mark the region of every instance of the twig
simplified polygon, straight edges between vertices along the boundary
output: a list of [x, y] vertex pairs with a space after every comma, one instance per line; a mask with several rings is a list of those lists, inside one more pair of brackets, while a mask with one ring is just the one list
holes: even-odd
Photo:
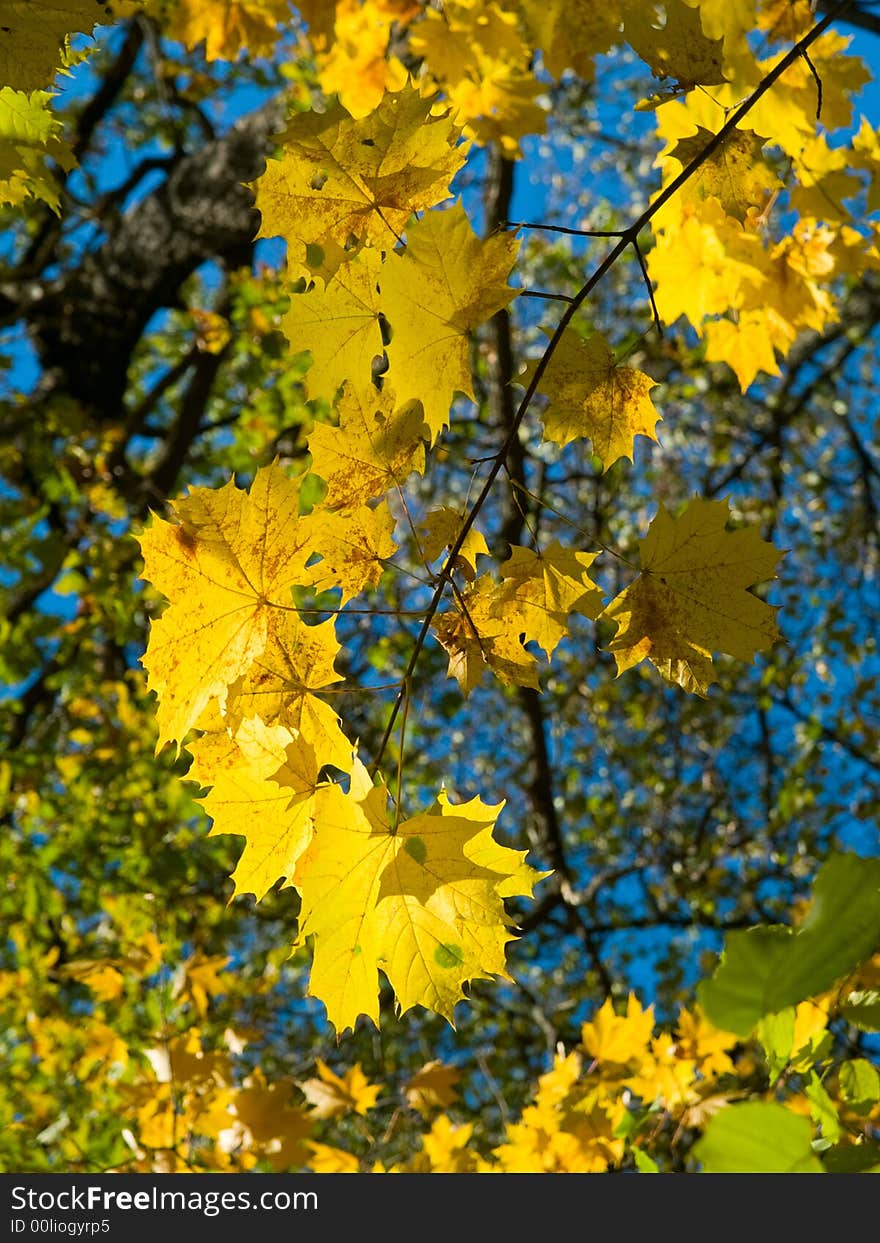
[[394, 704], [374, 762], [374, 767], [380, 765], [404, 697], [404, 685], [414, 672], [458, 555], [472, 526], [491, 491], [552, 357], [572, 319], [592, 292], [625, 251], [636, 242], [641, 231], [727, 140], [730, 135], [778, 80], [849, 5], [852, 0], [842, 0], [799, 41], [777, 64], [682, 171], [662, 190], [627, 229], [612, 235], [619, 239], [594, 270], [566, 309], [533, 373], [516, 413], [513, 424], [492, 465], [483, 486], [467, 516], [439, 574], [434, 594], [426, 612], [396, 700]]

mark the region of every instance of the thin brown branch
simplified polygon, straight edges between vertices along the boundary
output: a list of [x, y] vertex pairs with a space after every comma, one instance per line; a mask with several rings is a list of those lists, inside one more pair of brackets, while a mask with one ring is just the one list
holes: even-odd
[[849, 5], [850, 0], [842, 0], [782, 57], [751, 94], [730, 116], [720, 129], [682, 170], [619, 236], [617, 242], [596, 267], [566, 309], [535, 368], [516, 413], [507, 438], [497, 454], [480, 491], [467, 515], [439, 574], [436, 588], [427, 609], [397, 696], [391, 710], [373, 767], [378, 767], [391, 736], [404, 694], [404, 684], [413, 675], [435, 615], [450, 579], [456, 560], [473, 524], [491, 492], [511, 449], [518, 438], [519, 428], [532, 402], [548, 366], [567, 328], [580, 308], [625, 251], [636, 242], [640, 234], [661, 208], [665, 206], [726, 141], [742, 121], [783, 75]]

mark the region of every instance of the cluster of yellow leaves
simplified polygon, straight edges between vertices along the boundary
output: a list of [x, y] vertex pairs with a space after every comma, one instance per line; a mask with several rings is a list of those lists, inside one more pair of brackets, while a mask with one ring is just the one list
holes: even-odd
[[0, 204], [21, 205], [29, 196], [41, 200], [55, 212], [59, 211], [58, 186], [50, 163], [69, 172], [76, 162], [51, 110], [52, 94], [47, 91], [57, 73], [70, 63], [69, 38], [78, 34], [90, 35], [96, 25], [111, 24], [159, 1], [155, 0], [0, 0], [0, 191]]
[[620, 1163], [626, 1148], [625, 1116], [634, 1096], [657, 1111], [661, 1110], [682, 1120], [683, 1125], [700, 1125], [695, 1111], [717, 1091], [717, 1080], [735, 1069], [730, 1054], [738, 1038], [716, 1029], [697, 1011], [682, 1010], [676, 1032], [654, 1034], [653, 1009], [643, 1010], [634, 994], [629, 995], [625, 1014], [618, 1015], [609, 999], [582, 1028], [580, 1048], [557, 1056], [553, 1069], [540, 1078], [534, 1103], [525, 1110], [520, 1121], [509, 1128], [507, 1139], [496, 1154], [506, 1172], [600, 1172]]
[[487, 573], [477, 578], [472, 585], [455, 597], [449, 610], [436, 617], [434, 627], [438, 639], [449, 655], [449, 676], [456, 678], [465, 694], [469, 694], [489, 668], [503, 683], [538, 687], [538, 667], [535, 658], [522, 644], [533, 640], [549, 657], [568, 630], [569, 616], [574, 610], [594, 619], [601, 613], [602, 595], [587, 573], [597, 554], [578, 552], [553, 541], [540, 551], [512, 545], [510, 558], [502, 565], [500, 582]]
[[[808, 64], [802, 57], [787, 69], [775, 87], [756, 102], [742, 126], [734, 129], [702, 164], [701, 154], [735, 106], [748, 96], [813, 21], [810, 7], [763, 2], [719, 9], [701, 2], [699, 9], [706, 30], [718, 31], [724, 41], [723, 78], [680, 100], [667, 101], [657, 109], [658, 133], [665, 145], [657, 161], [665, 184], [696, 165], [683, 188], [654, 215], [656, 245], [648, 258], [660, 315], [668, 323], [683, 315], [706, 341], [706, 359], [727, 362], [745, 391], [760, 373], [779, 374], [777, 358], [786, 354], [802, 330], [821, 331], [837, 317], [834, 302], [826, 287], [832, 276], [877, 265], [876, 227], [847, 204], [867, 193], [869, 211], [876, 210], [877, 137], [865, 122], [854, 145], [860, 153], [855, 159], [834, 139], [852, 123], [851, 97], [868, 77], [860, 59], [845, 54], [849, 39], [829, 30], [812, 43]], [[781, 194], [783, 206], [797, 213], [794, 223], [780, 234], [773, 209]], [[754, 51], [745, 34], [753, 29], [761, 35], [760, 51]], [[764, 56], [767, 43], [783, 42], [782, 50]]]
[[[306, 379], [308, 397], [332, 400], [344, 383], [347, 402], [361, 410], [368, 438], [376, 436], [370, 416], [381, 412], [383, 427], [413, 401], [420, 401], [432, 441], [444, 429], [455, 393], [473, 394], [467, 335], [516, 296], [506, 282], [519, 246], [512, 234], [500, 234], [483, 241], [475, 236], [460, 203], [411, 223], [412, 215], [450, 198], [449, 182], [464, 162], [466, 147], [448, 113], [434, 114], [430, 104], [409, 84], [398, 92], [384, 96], [376, 109], [363, 118], [353, 117], [338, 103], [325, 112], [295, 116], [280, 139], [281, 157], [270, 161], [257, 186], [257, 204], [262, 216], [261, 236], [282, 236], [287, 243], [289, 276], [307, 278], [308, 286], [293, 294], [283, 328], [295, 349], [309, 351], [312, 361]], [[384, 353], [383, 396], [380, 401], [374, 380]], [[418, 435], [409, 431], [405, 455], [418, 448]], [[406, 230], [406, 247], [394, 249]]]
[[169, 37], [181, 41], [190, 49], [204, 42], [206, 59], [210, 61], [220, 59], [234, 61], [245, 48], [254, 57], [268, 56], [272, 53], [285, 25], [291, 22], [290, 0], [225, 0], [221, 5], [214, 0], [175, 0], [168, 9], [166, 28]]
[[[298, 1080], [280, 1077], [268, 1082], [261, 1071], [246, 1068], [240, 1058], [248, 1043], [248, 1031], [219, 1030], [213, 1011], [218, 997], [237, 988], [228, 957], [206, 956], [198, 951], [178, 965], [170, 981], [162, 969], [168, 965], [167, 951], [148, 929], [123, 938], [117, 956], [60, 962], [57, 947], [36, 962], [23, 945], [21, 969], [0, 973], [0, 1006], [7, 1035], [20, 1040], [0, 1101], [3, 1118], [12, 1104], [12, 1128], [33, 1127], [75, 1166], [79, 1158], [75, 1133], [64, 1143], [73, 1121], [58, 1113], [61, 1085], [70, 1080], [89, 1084], [90, 1114], [82, 1125], [101, 1119], [102, 1109], [116, 1121], [122, 1156], [117, 1169], [134, 1172], [248, 1171], [258, 1165], [280, 1171], [303, 1166], [310, 1157], [310, 1138], [324, 1121], [372, 1109], [383, 1089], [369, 1083], [358, 1064], [337, 1075], [319, 1059], [315, 1077]], [[105, 904], [122, 939], [129, 925], [142, 923], [126, 901], [109, 897]], [[62, 1002], [61, 992], [72, 980], [87, 988], [92, 1004]], [[146, 1013], [162, 1014], [161, 1030], [140, 1029], [136, 1011], [146, 1003]], [[56, 1085], [56, 1091], [36, 1092], [24, 1088], [29, 1066], [37, 1068], [41, 1083]], [[426, 1069], [428, 1092], [432, 1072]]]
[[[534, 50], [541, 49], [543, 68], [558, 78], [568, 68], [589, 79], [595, 56], [627, 42], [661, 82], [675, 83], [656, 98], [659, 135], [665, 145], [658, 159], [665, 184], [694, 162], [734, 107], [747, 97], [793, 42], [805, 35], [814, 19], [809, 6], [757, 0], [721, 5], [712, 0], [680, 0], [662, 5], [622, 1], [599, 9], [585, 0], [447, 0], [440, 6], [384, 0], [340, 0], [333, 17], [312, 4], [301, 5], [317, 50], [318, 78], [327, 93], [337, 92], [353, 115], [364, 116], [404, 82], [401, 48], [418, 62], [417, 81], [422, 94], [438, 93], [465, 134], [479, 143], [496, 142], [508, 156], [520, 154], [521, 138], [545, 129], [544, 83], [535, 73]], [[757, 102], [744, 126], [734, 131], [655, 218], [656, 245], [649, 264], [661, 316], [670, 323], [683, 314], [705, 339], [707, 359], [728, 362], [745, 390], [760, 372], [778, 374], [778, 361], [804, 329], [820, 330], [835, 318], [834, 304], [824, 287], [831, 275], [878, 263], [874, 227], [865, 227], [845, 204], [866, 191], [870, 211], [877, 210], [878, 141], [866, 121], [855, 143], [856, 158], [830, 139], [851, 123], [850, 96], [866, 82], [866, 71], [858, 59], [845, 54], [849, 39], [828, 31], [783, 76], [778, 87]], [[800, 219], [781, 236], [768, 228], [770, 212], [781, 191]], [[596, 341], [587, 347], [595, 354], [582, 360], [589, 371], [607, 364]], [[563, 407], [551, 426], [569, 439]], [[627, 453], [626, 446], [606, 444], [600, 455]], [[817, 129], [817, 81], [821, 81], [821, 129]], [[635, 430], [652, 436], [653, 421]], [[553, 370], [563, 369], [563, 349]]]
[[[756, 1041], [748, 1042], [709, 1023], [698, 1006], [681, 1008], [674, 1030], [656, 1029], [653, 1013], [631, 993], [621, 1014], [609, 998], [582, 1027], [580, 1045], [566, 1053], [560, 1046], [551, 1068], [538, 1079], [533, 1098], [518, 1119], [509, 1122], [501, 1143], [485, 1156], [472, 1142], [474, 1125], [435, 1111], [452, 1107], [456, 1118], [465, 1117], [452, 1092], [432, 1100], [423, 1112], [436, 1114], [419, 1150], [406, 1162], [390, 1167], [373, 1164], [373, 1172], [596, 1173], [634, 1163], [638, 1170], [654, 1172], [665, 1140], [674, 1149], [681, 1135], [704, 1132], [716, 1115], [746, 1099], [781, 1103], [786, 1111], [809, 1118], [818, 1132], [814, 1147], [856, 1151], [862, 1144], [871, 1165], [872, 1139], [880, 1113], [880, 1079], [865, 1058], [845, 1063], [830, 1072], [830, 1024], [854, 985], [876, 979], [876, 957], [863, 965], [857, 978], [842, 983], [837, 995], [801, 1002], [792, 1013], [784, 1047], [772, 1027], [759, 1024]], [[348, 1153], [328, 1146], [322, 1152], [322, 1169], [356, 1171]], [[438, 1075], [442, 1068], [436, 1064], [419, 1073], [407, 1089], [407, 1099], [422, 1075]], [[788, 1083], [779, 1076], [785, 1068]]]
[[341, 102], [353, 117], [364, 117], [379, 104], [385, 93], [400, 90], [407, 80], [407, 71], [394, 50], [396, 38], [422, 7], [418, 0], [338, 0], [335, 5], [327, 0], [304, 0], [297, 6], [308, 25], [310, 39], [322, 89], [329, 94], [337, 93]]
[[[675, 80], [677, 92], [700, 84], [721, 82], [721, 40], [708, 34], [698, 12], [684, 0], [659, 5], [627, 0], [599, 7], [591, 0], [445, 0], [441, 6], [420, 0], [340, 0], [334, 5], [302, 0], [298, 7], [305, 21], [321, 87], [328, 95], [336, 93], [352, 115], [362, 117], [378, 105], [385, 91], [398, 91], [405, 82], [404, 49], [423, 92], [442, 96], [469, 137], [482, 144], [496, 142], [509, 158], [521, 155], [521, 139], [546, 130], [548, 74], [558, 79], [569, 68], [589, 81], [593, 76], [595, 56], [627, 43], [661, 80]], [[543, 76], [536, 71], [535, 50], [542, 52]]]
[[609, 645], [621, 673], [648, 658], [666, 680], [702, 696], [714, 679], [713, 654], [722, 652], [747, 661], [779, 639], [774, 610], [746, 589], [773, 576], [782, 553], [761, 539], [754, 528], [727, 532], [728, 502], [693, 499], [677, 519], [661, 507], [641, 544], [641, 572], [633, 582], [603, 608], [602, 594], [587, 573], [597, 554], [574, 551], [554, 541], [539, 551], [513, 546], [509, 560], [502, 564], [500, 581], [485, 573], [454, 598], [450, 608], [433, 621], [437, 637], [450, 656], [449, 673], [467, 695], [490, 669], [503, 683], [538, 687], [538, 665], [524, 644], [532, 641], [550, 657], [567, 632], [573, 611], [592, 619], [602, 618], [615, 623], [618, 631]]
[[[378, 1022], [378, 971], [388, 976], [403, 1010], [421, 1003], [450, 1018], [468, 980], [506, 974], [504, 946], [512, 938], [503, 899], [529, 893], [539, 876], [524, 864], [524, 854], [498, 845], [491, 835], [500, 807], [451, 803], [444, 792], [430, 811], [408, 819], [388, 812], [385, 785], [373, 783], [329, 705], [317, 694], [340, 680], [333, 667], [338, 648], [332, 619], [307, 627], [294, 605], [293, 588], [340, 588], [343, 601], [376, 583], [393, 545], [388, 504], [299, 512], [299, 484], [274, 465], [258, 472], [248, 495], [230, 483], [220, 490], [196, 489], [176, 504], [175, 523], [156, 519], [141, 539], [146, 576], [172, 603], [152, 628], [145, 664], [159, 700], [160, 743], [181, 743], [194, 726], [201, 729], [190, 777], [211, 790], [203, 799], [216, 833], [240, 834], [246, 844], [233, 878], [236, 890], [262, 896], [281, 878], [301, 894], [300, 939], [310, 938], [315, 952], [310, 990], [327, 1004], [329, 1019], [342, 1031], [364, 1014]], [[347, 792], [328, 776], [328, 766], [349, 776]]]
[[[450, 1018], [470, 979], [504, 975], [504, 948], [511, 936], [503, 898], [529, 894], [537, 876], [491, 840], [497, 809], [439, 799], [429, 814], [404, 820], [378, 777], [371, 781], [326, 696], [340, 693], [334, 621], [308, 626], [301, 610], [310, 593], [334, 592], [339, 608], [377, 587], [396, 550], [396, 496], [445, 429], [457, 394], [474, 397], [469, 337], [517, 293], [507, 282], [519, 249], [512, 232], [477, 238], [460, 202], [439, 211], [468, 152], [467, 134], [511, 149], [521, 135], [504, 108], [466, 102], [525, 71], [531, 39], [544, 39], [547, 66], [558, 74], [624, 38], [679, 95], [699, 83], [703, 90], [660, 107], [667, 177], [696, 161], [713, 133], [706, 110], [730, 106], [765, 69], [743, 40], [743, 12], [725, 15], [716, 4], [622, 5], [599, 18], [590, 5], [451, 2], [439, 8], [388, 0], [346, 0], [334, 6], [301, 5], [327, 91], [345, 82], [339, 102], [292, 117], [255, 188], [262, 235], [287, 241], [289, 305], [282, 324], [293, 348], [310, 356], [303, 387], [309, 400], [332, 403], [331, 422], [317, 422], [309, 438], [311, 470], [325, 485], [324, 500], [305, 513], [297, 482], [276, 465], [258, 472], [247, 496], [230, 483], [216, 491], [197, 488], [142, 537], [146, 576], [171, 605], [153, 625], [145, 664], [159, 703], [160, 742], [180, 743], [196, 728], [191, 778], [210, 790], [202, 799], [217, 832], [245, 838], [234, 889], [261, 897], [281, 879], [301, 895], [300, 938], [312, 938], [312, 988], [341, 1030], [364, 1014], [376, 1021], [378, 971], [390, 979], [402, 1008], [423, 1003]], [[480, 569], [489, 546], [466, 510], [439, 505], [412, 525], [416, 552], [431, 577], [459, 575], [432, 628], [465, 695], [490, 671], [505, 684], [539, 688], [535, 646], [550, 659], [576, 613], [616, 624], [611, 646], [620, 672], [648, 658], [667, 680], [704, 695], [718, 651], [748, 660], [778, 638], [773, 611], [748, 589], [772, 577], [780, 554], [751, 531], [727, 532], [727, 504], [694, 500], [677, 519], [660, 510], [643, 541], [639, 578], [607, 604], [589, 574], [596, 554], [560, 544], [512, 548], [497, 577]], [[759, 130], [740, 130], [704, 162], [657, 218], [658, 241], [651, 259], [661, 314], [706, 324], [710, 357], [722, 347], [745, 381], [802, 327], [822, 328], [834, 309], [823, 282], [839, 260], [829, 228], [807, 219], [769, 248], [759, 225], [781, 183], [763, 159]], [[560, 446], [586, 438], [605, 468], [632, 454], [636, 435], [656, 439], [651, 377], [618, 362], [605, 337], [567, 330], [521, 380], [544, 397], [544, 437]], [[419, 82], [401, 79], [389, 47], [402, 41], [422, 61]], [[843, 116], [851, 77], [837, 68], [826, 97], [829, 116]], [[566, 38], [577, 28], [585, 55], [566, 56]], [[802, 154], [807, 130], [789, 114], [782, 131], [797, 129]], [[816, 57], [834, 58], [840, 46], [819, 40]], [[859, 148], [869, 164], [874, 152], [866, 133]], [[482, 126], [492, 116], [507, 118], [489, 134]], [[760, 336], [762, 354], [743, 334]]]
[[[560, 1046], [550, 1069], [538, 1078], [530, 1104], [507, 1124], [499, 1143], [489, 1150], [458, 1091], [461, 1070], [433, 1059], [400, 1086], [371, 1082], [360, 1063], [335, 1070], [320, 1058], [309, 1076], [268, 1078], [242, 1061], [250, 1033], [217, 1026], [215, 1000], [237, 987], [227, 958], [196, 953], [177, 967], [170, 987], [161, 970], [167, 953], [151, 931], [134, 934], [116, 958], [74, 960], [60, 968], [55, 948], [40, 961], [0, 975], [0, 1008], [10, 1029], [20, 1031], [43, 1083], [72, 1076], [89, 1082], [95, 1109], [111, 1112], [120, 1142], [119, 1170], [141, 1172], [246, 1171], [250, 1170], [399, 1173], [587, 1173], [632, 1165], [650, 1171], [680, 1136], [703, 1132], [717, 1114], [745, 1099], [779, 1102], [817, 1127], [820, 1147], [854, 1148], [869, 1142], [880, 1121], [880, 1078], [865, 1058], [834, 1062], [828, 1025], [864, 997], [878, 998], [880, 955], [868, 959], [832, 992], [760, 1021], [752, 1041], [714, 1027], [696, 1006], [681, 1009], [674, 1028], [656, 1027], [653, 1011], [631, 993], [622, 1009], [607, 999], [582, 1026], [578, 1046], [567, 1051]], [[164, 992], [162, 1030], [142, 1040], [135, 1031], [125, 997], [143, 1000], [156, 990]], [[25, 1116], [38, 1122], [62, 1149], [67, 1119], [58, 1117], [55, 1094], [29, 1094]], [[85, 986], [93, 998], [92, 1008], [59, 1006], [58, 985], [71, 979]], [[410, 1156], [390, 1163], [383, 1145], [404, 1125]], [[109, 902], [118, 921], [130, 918], [125, 903]], [[357, 1151], [352, 1151], [350, 1119], [357, 1119]], [[20, 1080], [22, 1060], [16, 1056], [13, 1085]]]
[[[684, 1125], [700, 1128], [713, 1109], [722, 1107], [726, 1098], [719, 1094], [718, 1081], [736, 1070], [731, 1055], [738, 1037], [714, 1028], [698, 1011], [682, 1010], [675, 1034], [654, 1033], [654, 1016], [631, 993], [624, 1016], [616, 1013], [609, 999], [583, 1028], [580, 1046], [567, 1054], [560, 1050], [551, 1069], [538, 1079], [533, 1100], [518, 1119], [509, 1123], [501, 1143], [485, 1157], [471, 1142], [475, 1127], [439, 1111], [456, 1106], [457, 1070], [433, 1062], [421, 1070], [406, 1087], [406, 1102], [433, 1120], [420, 1149], [404, 1163], [388, 1167], [374, 1164], [372, 1172], [397, 1173], [515, 1172], [520, 1173], [594, 1173], [620, 1165], [628, 1151], [637, 1098], [656, 1121], [669, 1114]], [[321, 1169], [342, 1172], [359, 1168], [350, 1164], [349, 1153], [327, 1146], [321, 1150]]]

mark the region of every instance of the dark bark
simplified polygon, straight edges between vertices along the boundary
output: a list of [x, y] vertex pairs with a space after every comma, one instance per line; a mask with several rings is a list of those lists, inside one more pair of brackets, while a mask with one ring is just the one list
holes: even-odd
[[160, 310], [177, 305], [181, 286], [203, 263], [215, 259], [231, 269], [250, 262], [251, 244], [259, 223], [251, 192], [242, 183], [255, 180], [264, 167], [272, 136], [281, 120], [276, 106], [246, 116], [223, 137], [176, 161], [162, 185], [117, 221], [104, 242], [77, 266], [41, 290], [30, 282], [26, 317], [44, 369], [43, 392], [62, 392], [79, 400], [96, 419], [114, 420], [120, 418], [131, 356], [150, 319]]

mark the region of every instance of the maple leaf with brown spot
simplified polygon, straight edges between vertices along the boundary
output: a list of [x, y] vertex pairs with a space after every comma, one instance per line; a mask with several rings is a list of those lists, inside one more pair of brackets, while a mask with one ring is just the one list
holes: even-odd
[[329, 1019], [340, 1034], [363, 1014], [378, 1024], [378, 974], [381, 969], [391, 984], [402, 1012], [421, 1004], [452, 1021], [453, 1011], [467, 981], [494, 976], [506, 978], [505, 945], [515, 937], [504, 909], [504, 898], [530, 895], [541, 875], [525, 864], [525, 853], [500, 845], [492, 835], [501, 806], [489, 807], [478, 799], [454, 805], [442, 791], [432, 809], [405, 820], [389, 813], [387, 789], [374, 785], [362, 765], [355, 764], [347, 794], [337, 784], [324, 787], [319, 793], [313, 841], [297, 865], [297, 886], [301, 892], [299, 942], [312, 938], [314, 955], [308, 991], [326, 1004]]
[[482, 241], [471, 228], [460, 201], [447, 210], [430, 212], [408, 230], [405, 253], [389, 255], [381, 273], [382, 309], [391, 325], [392, 338], [387, 348], [390, 381], [401, 399], [421, 399], [432, 436], [437, 437], [448, 421], [450, 408], [456, 391], [473, 398], [468, 342], [469, 333], [516, 297], [517, 291], [506, 283], [520, 246], [513, 233], [500, 233]]
[[[617, 364], [609, 345], [601, 334], [595, 333], [584, 343], [573, 329], [567, 328], [552, 354], [538, 384], [538, 390], [548, 397], [548, 405], [542, 416], [546, 438], [563, 447], [577, 438], [589, 438], [606, 471], [621, 456], [632, 460], [634, 437], [640, 434], [656, 441], [654, 428], [660, 417], [649, 396], [655, 382], [643, 372]], [[527, 367], [521, 383], [527, 384], [537, 365], [534, 361]]]
[[213, 699], [224, 705], [228, 684], [247, 673], [254, 661], [265, 651], [270, 633], [293, 607], [292, 586], [308, 581], [309, 531], [299, 517], [299, 487], [276, 463], [257, 472], [249, 493], [239, 490], [232, 479], [222, 489], [196, 488], [174, 503], [174, 523], [156, 518], [140, 537], [145, 579], [172, 601], [159, 619], [153, 621], [143, 663], [148, 672], [148, 687], [158, 695], [159, 744], [181, 741]]
[[[768, 140], [749, 130], [733, 129], [711, 155], [698, 166], [678, 193], [682, 201], [702, 201], [710, 197], [717, 198], [725, 212], [742, 223], [751, 209], [764, 207], [771, 195], [782, 188], [782, 183], [763, 158], [762, 149]], [[696, 160], [715, 135], [699, 125], [694, 134], [679, 141], [668, 154], [684, 168]]]
[[774, 609], [746, 590], [749, 586], [773, 577], [782, 552], [761, 539], [755, 528], [727, 532], [728, 502], [693, 499], [677, 520], [661, 507], [641, 545], [641, 575], [606, 607], [603, 616], [617, 623], [618, 631], [608, 648], [616, 657], [618, 674], [648, 658], [666, 680], [703, 696], [714, 677], [712, 653], [723, 652], [747, 661], [779, 639]]
[[412, 472], [423, 473], [425, 464], [424, 433], [424, 412], [420, 402], [412, 401], [399, 405], [392, 389], [386, 384], [380, 392], [369, 388], [358, 390], [347, 384], [338, 404], [339, 427], [317, 422], [309, 436], [308, 445], [312, 458], [312, 471], [327, 483], [326, 504], [330, 509], [349, 510], [381, 495], [393, 487], [400, 487]]
[[390, 248], [399, 240], [412, 213], [432, 207], [450, 196], [449, 183], [465, 159], [466, 147], [459, 144], [461, 131], [447, 115], [434, 115], [431, 102], [425, 99], [409, 84], [402, 91], [386, 94], [377, 108], [366, 117], [356, 120], [337, 102], [324, 113], [310, 112], [295, 116], [280, 139], [282, 158], [268, 160], [266, 171], [256, 184], [256, 204], [262, 216], [260, 237], [283, 236], [287, 242], [289, 263], [294, 274], [302, 270], [307, 246], [331, 242], [344, 247], [352, 239]]
[[482, 575], [467, 591], [457, 594], [450, 609], [434, 618], [432, 625], [438, 640], [449, 655], [448, 676], [455, 677], [466, 697], [481, 681], [486, 671], [491, 670], [504, 684], [526, 686], [539, 689], [537, 660], [524, 648], [519, 636], [520, 632], [498, 607], [503, 601], [503, 595], [497, 583], [488, 575]]

